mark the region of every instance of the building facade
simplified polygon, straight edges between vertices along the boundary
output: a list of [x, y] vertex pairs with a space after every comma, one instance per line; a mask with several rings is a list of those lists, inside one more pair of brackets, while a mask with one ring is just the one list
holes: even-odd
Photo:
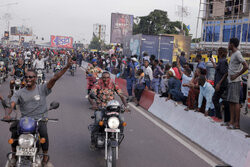
[[200, 46], [204, 48], [215, 49], [222, 46], [226, 47], [231, 37], [237, 37], [240, 41], [240, 48], [247, 51], [250, 51], [250, 16], [249, 12], [250, 6], [250, 0], [204, 0], [200, 6], [200, 10], [203, 14], [202, 19], [202, 30]]

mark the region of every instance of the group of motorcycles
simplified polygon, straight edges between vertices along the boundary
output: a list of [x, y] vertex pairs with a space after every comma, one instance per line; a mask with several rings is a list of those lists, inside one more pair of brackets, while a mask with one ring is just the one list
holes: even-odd
[[[106, 167], [116, 167], [116, 162], [119, 156], [119, 147], [122, 142], [124, 138], [123, 130], [126, 125], [126, 121], [123, 121], [122, 114], [125, 110], [125, 106], [120, 105], [119, 101], [113, 100], [107, 104], [107, 107], [97, 109], [103, 113], [102, 119], [100, 120], [97, 119], [96, 115], [91, 116], [95, 123], [89, 125], [88, 128], [92, 133], [94, 130], [93, 137], [96, 150], [104, 150], [105, 153], [104, 158], [106, 162]], [[7, 162], [5, 167], [11, 167], [11, 159], [14, 154], [17, 158], [16, 167], [42, 167], [41, 161], [44, 155], [41, 151], [41, 144], [46, 142], [45, 138], [40, 138], [38, 130], [39, 123], [44, 122], [59, 121], [56, 119], [42, 119], [36, 120], [32, 118], [28, 117], [24, 117], [20, 119], [5, 120], [1, 120], [9, 123], [18, 122], [18, 132], [19, 136], [17, 140], [18, 144], [15, 153], [11, 152], [7, 154]], [[45, 65], [45, 71], [48, 73], [51, 68], [55, 73], [61, 70], [63, 66], [61, 62], [54, 63], [48, 60]], [[15, 84], [14, 91], [19, 90], [22, 86], [22, 82], [23, 78], [21, 78], [14, 76], [15, 80]], [[43, 83], [43, 69], [37, 69], [37, 83], [39, 84]], [[53, 101], [50, 105], [49, 110], [57, 109], [59, 107], [59, 103]], [[69, 71], [73, 77], [77, 68], [76, 64], [73, 64]], [[32, 68], [32, 60], [29, 60], [24, 62], [27, 68]], [[94, 94], [90, 94], [90, 98], [96, 100], [97, 98]], [[9, 139], [8, 143], [11, 144], [15, 143], [14, 139]], [[3, 104], [3, 106], [8, 107], [8, 104]], [[0, 63], [0, 69], [2, 64]]]

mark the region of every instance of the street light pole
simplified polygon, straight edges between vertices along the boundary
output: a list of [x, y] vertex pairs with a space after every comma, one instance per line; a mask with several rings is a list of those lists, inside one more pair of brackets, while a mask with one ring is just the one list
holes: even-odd
[[183, 7], [183, 0], [182, 1], [182, 23], [181, 28], [183, 32], [183, 11], [184, 13], [183, 9], [184, 5]]

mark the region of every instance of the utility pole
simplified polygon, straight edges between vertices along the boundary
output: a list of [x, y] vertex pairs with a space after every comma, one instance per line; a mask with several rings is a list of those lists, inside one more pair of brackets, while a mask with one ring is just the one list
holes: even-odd
[[182, 24], [181, 28], [183, 32], [183, 11], [184, 13], [183, 8], [184, 8], [183, 4], [183, 0], [182, 1]]

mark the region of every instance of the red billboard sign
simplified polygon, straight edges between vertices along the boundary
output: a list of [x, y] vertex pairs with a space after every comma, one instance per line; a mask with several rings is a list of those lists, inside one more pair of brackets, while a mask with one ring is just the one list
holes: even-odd
[[51, 47], [66, 48], [73, 48], [73, 38], [71, 37], [61, 36], [57, 36], [51, 35]]

